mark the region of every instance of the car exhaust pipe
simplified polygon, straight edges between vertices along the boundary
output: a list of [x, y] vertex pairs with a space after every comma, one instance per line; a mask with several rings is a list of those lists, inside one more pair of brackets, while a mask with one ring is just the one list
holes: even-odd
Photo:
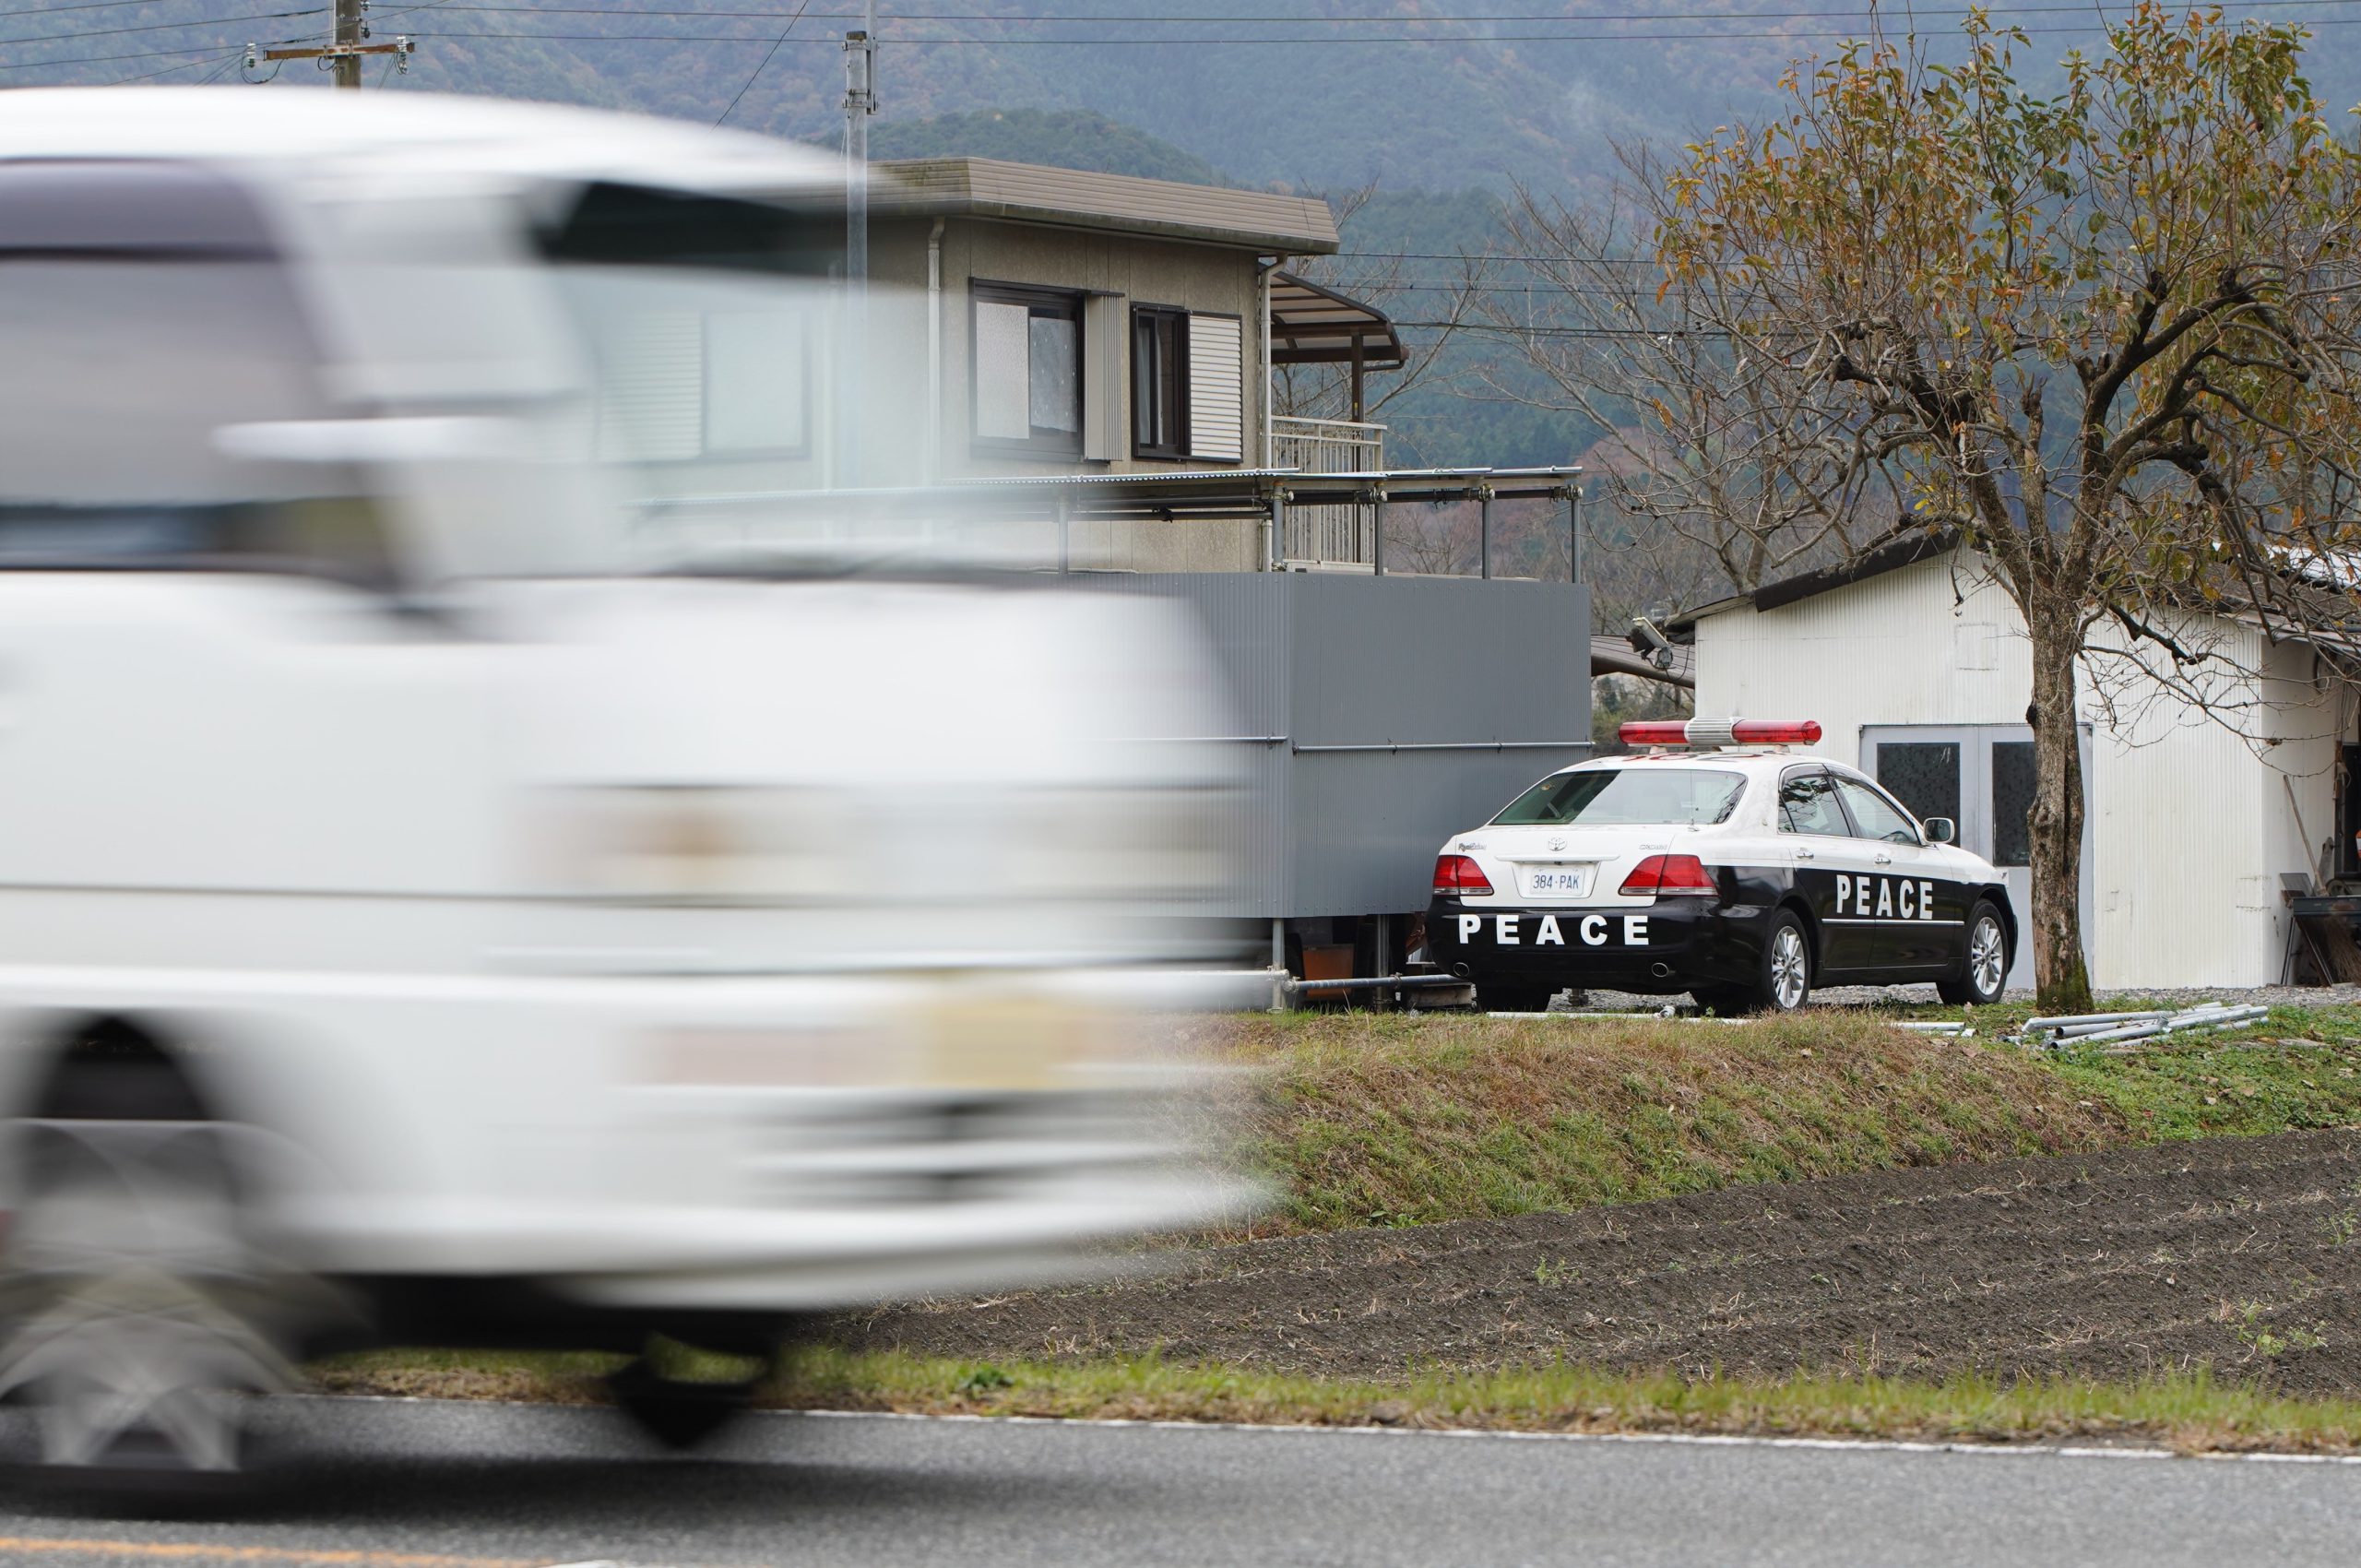
[[1673, 972], [1670, 967], [1667, 963], [1658, 962], [1652, 965], [1651, 972], [1654, 977], [1658, 979], [1668, 978]]
[[1470, 978], [1470, 968], [1465, 961], [1452, 965], [1452, 973], [1461, 980], [1466, 980]]

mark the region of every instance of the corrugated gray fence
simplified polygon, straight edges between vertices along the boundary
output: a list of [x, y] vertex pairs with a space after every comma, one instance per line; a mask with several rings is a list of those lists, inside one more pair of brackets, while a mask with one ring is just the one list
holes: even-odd
[[1249, 874], [1235, 914], [1286, 918], [1406, 912], [1426, 907], [1435, 851], [1449, 834], [1479, 824], [1535, 778], [1589, 754], [1589, 600], [1583, 585], [1509, 579], [1254, 573], [1076, 576], [1075, 586], [1170, 597], [1194, 606], [1231, 686], [1235, 735], [1252, 781], [1229, 827]]

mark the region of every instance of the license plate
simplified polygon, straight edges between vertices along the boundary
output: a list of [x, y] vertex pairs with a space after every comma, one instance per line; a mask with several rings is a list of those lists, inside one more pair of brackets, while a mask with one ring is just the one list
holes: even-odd
[[1553, 864], [1520, 868], [1520, 887], [1523, 895], [1529, 897], [1587, 897], [1596, 869], [1595, 864]]

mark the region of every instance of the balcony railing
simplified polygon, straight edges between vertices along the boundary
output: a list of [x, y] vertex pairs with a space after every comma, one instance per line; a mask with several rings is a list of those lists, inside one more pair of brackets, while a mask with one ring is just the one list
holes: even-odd
[[1351, 473], [1382, 471], [1385, 425], [1343, 421], [1273, 416], [1271, 466], [1297, 468], [1308, 473]]
[[[1376, 473], [1384, 469], [1383, 440], [1386, 426], [1367, 422], [1273, 416], [1271, 465], [1313, 474]], [[1288, 564], [1322, 567], [1372, 568], [1375, 561], [1376, 508], [1365, 504], [1300, 505], [1288, 510], [1283, 552]]]

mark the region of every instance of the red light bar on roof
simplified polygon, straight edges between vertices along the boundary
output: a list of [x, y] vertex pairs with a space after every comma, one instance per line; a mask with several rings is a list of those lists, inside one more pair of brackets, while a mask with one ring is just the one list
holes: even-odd
[[1627, 746], [1681, 746], [1705, 748], [1732, 745], [1816, 744], [1821, 738], [1821, 727], [1815, 721], [1776, 721], [1702, 719], [1688, 720], [1630, 721], [1619, 727], [1619, 736]]

